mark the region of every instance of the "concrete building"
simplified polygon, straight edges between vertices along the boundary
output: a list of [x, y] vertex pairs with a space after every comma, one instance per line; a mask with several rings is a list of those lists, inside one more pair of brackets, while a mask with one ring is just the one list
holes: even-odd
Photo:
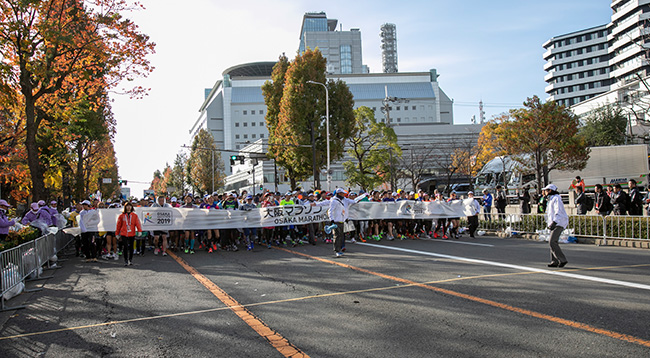
[[549, 99], [567, 106], [571, 106], [612, 90], [626, 87], [629, 83], [650, 75], [650, 37], [649, 33], [650, 23], [650, 0], [612, 0], [610, 6], [612, 10], [611, 21], [607, 24], [554, 37], [543, 44], [545, 49], [544, 58], [547, 62], [543, 68], [549, 73], [544, 77], [548, 85], [545, 89]]
[[609, 72], [607, 32], [607, 24], [596, 27], [554, 37], [544, 43], [543, 47], [547, 50], [544, 54], [544, 58], [547, 62], [543, 69], [549, 73], [544, 78], [548, 85], [545, 90], [549, 96], [548, 100], [552, 100], [562, 105], [570, 106], [608, 91], [609, 87]]
[[382, 57], [382, 67], [384, 73], [398, 73], [398, 67], [397, 44], [396, 24], [386, 23], [381, 26], [380, 30]]
[[352, 29], [348, 31], [337, 30], [338, 19], [328, 19], [325, 12], [313, 12], [304, 14], [300, 34], [300, 41], [299, 52], [302, 54], [307, 48], [314, 49], [318, 48], [327, 60], [327, 72], [330, 74], [353, 74], [368, 73], [367, 67], [362, 64], [362, 54], [361, 33], [359, 29]]

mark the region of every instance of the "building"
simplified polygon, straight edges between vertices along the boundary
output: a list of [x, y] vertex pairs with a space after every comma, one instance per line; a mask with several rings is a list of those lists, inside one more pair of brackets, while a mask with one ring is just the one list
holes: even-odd
[[554, 37], [544, 43], [543, 47], [547, 50], [544, 54], [545, 65], [543, 69], [549, 73], [544, 78], [548, 85], [545, 90], [549, 96], [548, 100], [552, 100], [562, 105], [570, 106], [608, 91], [609, 87], [609, 70], [607, 32], [607, 24], [596, 27]]
[[[348, 85], [354, 97], [355, 107], [366, 106], [375, 110], [377, 117], [384, 117], [381, 113], [384, 99], [388, 97], [398, 98], [401, 103], [390, 104], [390, 123], [394, 128], [401, 143], [417, 142], [424, 135], [434, 132], [441, 125], [453, 125], [453, 102], [439, 86], [436, 69], [427, 72], [360, 74], [330, 76], [330, 79], [340, 79]], [[261, 88], [264, 83], [269, 80], [274, 62], [259, 62], [234, 66], [224, 71], [222, 79], [217, 81], [212, 89], [206, 90], [206, 97], [201, 107], [199, 116], [190, 130], [192, 139], [203, 127], [213, 135], [217, 147], [227, 153], [236, 153], [248, 144], [268, 137], [265, 121], [266, 107]], [[227, 155], [222, 155], [227, 175], [232, 173]]]
[[631, 82], [650, 75], [650, 65], [648, 61], [650, 50], [647, 45], [650, 41], [648, 33], [650, 16], [650, 0], [613, 0], [610, 6], [612, 10], [611, 21], [607, 24], [554, 37], [543, 44], [546, 51], [543, 57], [546, 62], [544, 69], [549, 73], [544, 77], [548, 85], [545, 90], [549, 96], [547, 100], [553, 100], [563, 105], [571, 106], [612, 90], [624, 87]]
[[362, 64], [362, 54], [361, 33], [359, 29], [352, 29], [348, 31], [337, 30], [338, 19], [328, 19], [325, 12], [312, 12], [304, 14], [300, 34], [300, 40], [299, 53], [302, 54], [307, 48], [314, 49], [318, 48], [327, 60], [327, 72], [330, 74], [353, 74], [368, 73], [367, 67]]

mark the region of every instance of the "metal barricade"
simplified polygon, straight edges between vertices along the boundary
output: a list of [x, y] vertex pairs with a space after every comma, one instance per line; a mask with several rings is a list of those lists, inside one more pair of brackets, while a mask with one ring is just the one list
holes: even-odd
[[[570, 215], [567, 229], [573, 229], [572, 235], [582, 237], [603, 239], [603, 245], [609, 239], [646, 240], [650, 240], [650, 217], [644, 216], [612, 216], [590, 215]], [[547, 224], [545, 214], [513, 214], [493, 213], [488, 216], [482, 213], [480, 217], [479, 229], [504, 232], [510, 228], [510, 232], [533, 234], [540, 230], [547, 229]]]

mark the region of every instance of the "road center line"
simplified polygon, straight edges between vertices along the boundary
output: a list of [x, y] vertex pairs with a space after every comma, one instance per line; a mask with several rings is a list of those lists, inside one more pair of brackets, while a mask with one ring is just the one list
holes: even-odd
[[457, 256], [436, 253], [424, 251], [401, 248], [374, 244], [366, 243], [358, 243], [355, 245], [360, 245], [390, 250], [417, 254], [472, 263], [514, 269], [524, 271], [530, 271], [539, 273], [595, 282], [634, 288], [646, 290], [650, 290], [650, 285], [610, 279], [583, 275], [559, 271], [555, 271], [524, 266], [504, 263], [493, 261], [483, 260]]
[[384, 274], [337, 261], [330, 260], [283, 248], [276, 248], [276, 249], [322, 262], [354, 270], [398, 282], [431, 290], [432, 291], [441, 293], [488, 305], [494, 307], [549, 321], [567, 326], [602, 335], [608, 337], [648, 347], [650, 347], [650, 341], [629, 335], [595, 327], [586, 324], [557, 317], [530, 310], [524, 309], [490, 300], [442, 288], [420, 283], [406, 279]]
[[494, 245], [490, 244], [486, 244], [470, 242], [460, 241], [447, 240], [439, 239], [420, 239], [418, 240], [430, 241], [441, 242], [445, 243], [458, 244], [475, 246], [490, 247], [494, 247]]
[[309, 358], [309, 356], [296, 347], [280, 334], [272, 329], [232, 297], [224, 291], [213, 282], [203, 275], [172, 251], [168, 250], [168, 254], [193, 276], [193, 277], [203, 285], [247, 324], [261, 336], [266, 339], [269, 343], [285, 357], [304, 357]]

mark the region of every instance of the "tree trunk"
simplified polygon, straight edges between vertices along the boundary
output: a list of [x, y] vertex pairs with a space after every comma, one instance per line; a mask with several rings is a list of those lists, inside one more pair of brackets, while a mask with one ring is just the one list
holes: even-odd
[[81, 141], [79, 141], [76, 146], [77, 158], [77, 166], [75, 176], [75, 199], [79, 200], [83, 199], [84, 195], [84, 181], [85, 177], [84, 173], [83, 156], [83, 147]]
[[35, 104], [33, 98], [30, 96], [25, 96], [26, 133], [25, 143], [27, 152], [27, 160], [32, 182], [32, 199], [37, 200], [44, 199], [45, 191], [43, 172], [40, 163], [38, 146], [36, 142], [36, 136], [38, 129], [36, 122]]

